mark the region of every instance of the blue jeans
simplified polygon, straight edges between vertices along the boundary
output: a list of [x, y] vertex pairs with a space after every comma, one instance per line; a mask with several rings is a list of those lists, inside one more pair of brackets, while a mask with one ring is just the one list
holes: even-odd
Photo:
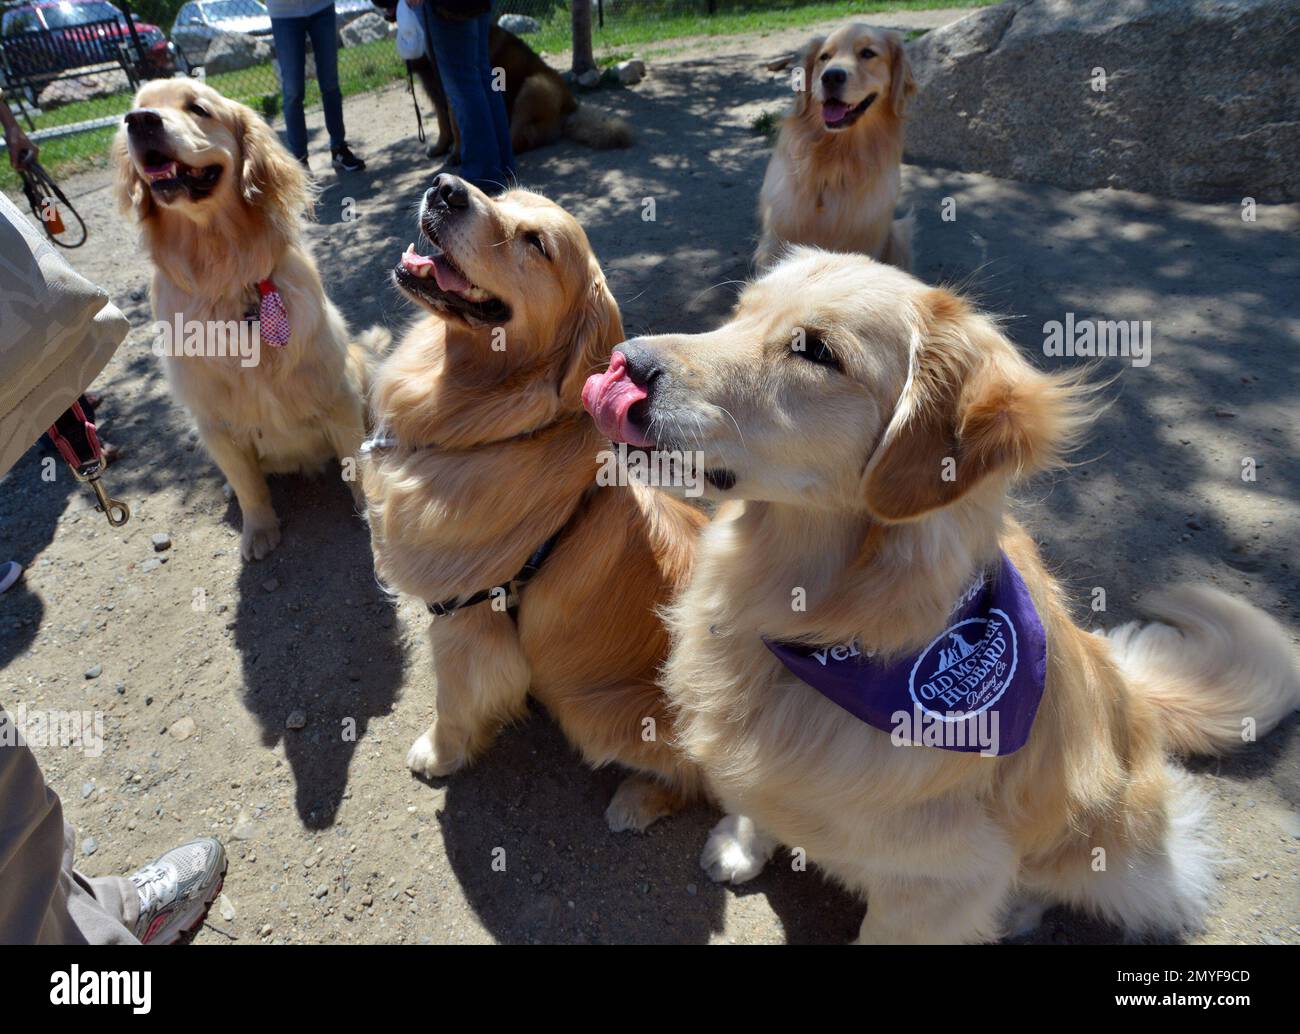
[[426, 0], [421, 4], [426, 32], [460, 137], [463, 178], [490, 192], [496, 192], [507, 185], [514, 171], [514, 161], [503, 91], [494, 90], [489, 55], [490, 14], [462, 21], [443, 18], [432, 10], [433, 4]]
[[331, 149], [345, 145], [342, 99], [338, 76], [338, 47], [335, 8], [332, 4], [311, 16], [299, 18], [271, 18], [271, 25], [281, 77], [287, 143], [292, 154], [299, 159], [307, 157], [307, 135], [304, 112], [306, 40], [310, 36]]

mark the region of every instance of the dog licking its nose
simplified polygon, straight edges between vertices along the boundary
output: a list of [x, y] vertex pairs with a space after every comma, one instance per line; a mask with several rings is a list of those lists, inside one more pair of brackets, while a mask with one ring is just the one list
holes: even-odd
[[584, 407], [592, 417], [601, 433], [615, 442], [644, 447], [653, 446], [652, 442], [638, 425], [631, 412], [634, 406], [648, 397], [645, 389], [638, 384], [629, 373], [627, 357], [621, 349], [612, 353], [609, 367], [605, 373], [590, 376], [584, 385], [582, 399]]

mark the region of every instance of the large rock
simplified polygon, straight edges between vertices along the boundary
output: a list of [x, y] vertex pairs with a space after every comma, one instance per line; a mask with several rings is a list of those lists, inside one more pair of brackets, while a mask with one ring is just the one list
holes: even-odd
[[912, 160], [1078, 189], [1113, 187], [1197, 200], [1250, 197], [1269, 202], [1300, 200], [1300, 78], [1294, 49], [1300, 34], [1300, 4], [1275, 0], [1008, 0], [931, 32], [908, 47], [919, 89], [909, 111], [905, 153]]
[[51, 108], [66, 104], [93, 99], [129, 91], [130, 83], [125, 73], [119, 67], [105, 71], [52, 82], [40, 91], [38, 101], [41, 108]]
[[534, 18], [524, 15], [507, 13], [500, 16], [498, 23], [501, 28], [516, 35], [523, 35], [540, 31], [540, 23]]
[[210, 43], [202, 62], [206, 74], [216, 74], [238, 70], [269, 62], [273, 53], [270, 37], [262, 38], [240, 33], [220, 32]]
[[345, 48], [373, 42], [395, 36], [397, 31], [396, 23], [386, 21], [379, 13], [365, 13], [349, 23], [341, 30], [340, 35]]

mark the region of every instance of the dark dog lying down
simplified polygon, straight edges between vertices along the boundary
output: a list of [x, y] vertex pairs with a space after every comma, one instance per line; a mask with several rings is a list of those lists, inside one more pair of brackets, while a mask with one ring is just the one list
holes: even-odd
[[[489, 57], [492, 68], [504, 70], [504, 98], [511, 129], [511, 140], [514, 153], [521, 153], [568, 138], [596, 149], [626, 148], [633, 142], [631, 128], [620, 118], [607, 116], [579, 104], [564, 79], [522, 40], [513, 34], [493, 24], [489, 41]], [[419, 78], [435, 110], [439, 132], [438, 141], [428, 147], [429, 158], [449, 155], [449, 164], [460, 163], [460, 139], [435, 62], [429, 55], [407, 62], [408, 69]], [[395, 16], [396, 0], [391, 3], [374, 1], [390, 20]]]

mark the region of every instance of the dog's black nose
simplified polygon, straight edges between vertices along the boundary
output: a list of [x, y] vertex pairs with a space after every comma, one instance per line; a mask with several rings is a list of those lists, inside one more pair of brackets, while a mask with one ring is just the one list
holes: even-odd
[[636, 385], [649, 392], [655, 381], [663, 374], [663, 368], [656, 353], [638, 338], [634, 338], [619, 345], [614, 351], [622, 353], [626, 361], [626, 373]]
[[828, 68], [822, 74], [820, 78], [824, 87], [833, 88], [843, 87], [847, 81], [848, 75], [846, 70], [841, 68]]
[[469, 207], [470, 196], [466, 183], [458, 177], [447, 174], [438, 174], [425, 196], [425, 203], [430, 207], [439, 207], [449, 209], [465, 209]]
[[137, 133], [160, 128], [163, 124], [161, 114], [154, 109], [143, 108], [130, 111], [125, 116], [125, 122], [129, 131]]

